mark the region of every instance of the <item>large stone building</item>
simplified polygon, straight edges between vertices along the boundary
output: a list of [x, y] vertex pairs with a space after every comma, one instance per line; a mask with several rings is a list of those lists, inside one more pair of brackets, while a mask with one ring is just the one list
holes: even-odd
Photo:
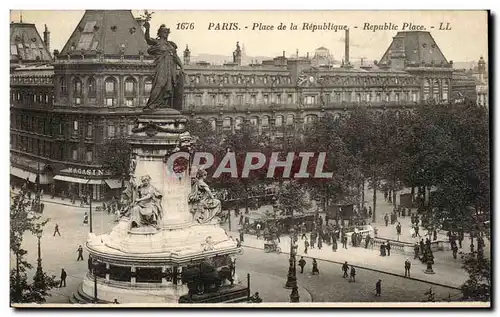
[[[35, 182], [37, 169], [41, 170], [41, 185], [54, 184], [57, 192], [66, 191], [82, 194], [91, 186], [94, 199], [103, 199], [106, 194], [113, 195], [120, 182], [100, 168], [96, 154], [98, 145], [108, 138], [128, 136], [149, 95], [154, 70], [152, 57], [148, 55], [140, 20], [133, 17], [131, 10], [87, 10], [62, 50], [54, 53], [53, 60], [48, 52], [49, 38], [48, 29], [44, 34], [45, 42], [41, 40], [34, 25], [27, 27], [22, 23], [11, 23], [11, 175]], [[311, 58], [296, 56], [288, 59], [285, 54], [258, 64], [242, 65], [242, 49], [237, 43], [232, 62], [217, 66], [204, 62], [191, 63], [191, 53], [188, 48], [177, 53], [184, 59], [185, 76], [183, 86], [178, 88], [177, 93], [184, 93], [184, 105], [178, 105], [189, 118], [195, 120], [207, 118], [215, 129], [237, 131], [244, 120], [256, 125], [262, 133], [268, 133], [279, 139], [284, 138], [289, 130], [319, 119], [329, 112], [336, 118], [346, 114], [353, 106], [362, 105], [381, 113], [385, 111], [407, 111], [430, 98], [440, 102], [453, 102], [452, 94], [472, 88], [475, 92], [475, 84], [462, 81], [456, 86], [452, 62], [446, 60], [429, 32], [398, 32], [379, 62], [372, 66], [353, 67], [349, 61], [349, 42], [346, 41], [344, 63], [339, 67], [321, 63], [315, 66]]]

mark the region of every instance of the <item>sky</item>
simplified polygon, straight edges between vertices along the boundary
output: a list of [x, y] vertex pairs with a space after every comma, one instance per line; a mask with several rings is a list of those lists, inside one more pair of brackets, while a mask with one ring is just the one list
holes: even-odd
[[[200, 54], [217, 54], [231, 56], [237, 41], [244, 46], [247, 56], [267, 56], [271, 57], [281, 55], [284, 51], [287, 56], [295, 55], [297, 48], [300, 55], [313, 54], [314, 50], [321, 46], [328, 48], [335, 59], [342, 59], [344, 55], [344, 32], [341, 28], [346, 25], [350, 30], [350, 53], [351, 59], [365, 58], [369, 61], [380, 59], [396, 34], [406, 23], [407, 31], [410, 24], [414, 26], [420, 25], [430, 32], [447, 59], [459, 62], [477, 61], [481, 55], [487, 60], [488, 46], [487, 27], [487, 11], [169, 11], [149, 9], [154, 12], [151, 22], [152, 32], [165, 23], [172, 31], [170, 39], [177, 43], [178, 47], [183, 48], [188, 44], [193, 56]], [[36, 24], [41, 37], [46, 23], [51, 33], [51, 50], [57, 49], [61, 50], [84, 14], [84, 10], [75, 11], [71, 10], [10, 10], [10, 21], [19, 22], [21, 11], [23, 22]], [[303, 30], [303, 23], [322, 25], [326, 23], [340, 28], [336, 31], [330, 30]], [[373, 25], [390, 24], [398, 27], [398, 31], [365, 29], [366, 23]], [[238, 30], [214, 30], [218, 23], [238, 23]], [[193, 23], [193, 30], [177, 30], [177, 23]], [[274, 26], [274, 30], [252, 30], [255, 23], [260, 23], [264, 26]], [[131, 10], [136, 17], [142, 14], [144, 10]], [[289, 30], [291, 22], [298, 26], [298, 30]], [[448, 25], [451, 30], [438, 30], [442, 22], [444, 28]], [[287, 30], [276, 30], [281, 23], [286, 26]]]

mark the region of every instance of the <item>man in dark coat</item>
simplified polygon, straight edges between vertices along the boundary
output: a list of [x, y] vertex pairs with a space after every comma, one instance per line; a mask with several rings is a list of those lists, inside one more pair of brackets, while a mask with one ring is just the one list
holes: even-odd
[[67, 274], [65, 270], [63, 269], [62, 268], [61, 273], [60, 277], [61, 279], [60, 283], [59, 288], [64, 287], [66, 287], [66, 280]]
[[454, 260], [455, 259], [457, 259], [457, 256], [458, 248], [455, 242], [452, 246], [452, 251]]
[[381, 296], [381, 279], [379, 279], [376, 284], [376, 296]]
[[83, 249], [81, 245], [80, 244], [77, 250], [78, 255], [77, 260], [77, 261], [82, 260], [83, 262]]
[[317, 263], [316, 259], [313, 259], [312, 268], [312, 274], [314, 275], [319, 274], [318, 264]]
[[419, 258], [419, 254], [420, 248], [417, 242], [414, 247], [414, 259], [415, 259]]
[[348, 275], [348, 271], [349, 267], [347, 261], [342, 265], [343, 274], [343, 278], [346, 278]]
[[318, 240], [318, 249], [322, 250], [320, 249], [322, 249], [322, 243], [323, 245], [322, 240], [323, 240], [321, 236], [322, 235], [319, 235]]
[[397, 225], [396, 224], [397, 238], [399, 242], [402, 227], [399, 221]]
[[409, 259], [406, 259], [405, 264], [405, 277], [410, 277], [411, 261], [410, 263]]
[[391, 256], [390, 255], [391, 248], [390, 241], [387, 241], [386, 248], [387, 252], [387, 256]]
[[351, 266], [350, 277], [349, 282], [355, 282], [355, 279], [356, 271], [354, 267], [355, 266]]
[[309, 244], [309, 243], [307, 239], [307, 237], [305, 241], [304, 240], [304, 244], [305, 250], [304, 248], [304, 252], [306, 255], [308, 250]]
[[384, 221], [386, 226], [388, 226], [389, 218], [388, 214], [386, 213], [384, 217]]
[[425, 249], [425, 245], [423, 239], [424, 238], [422, 238], [419, 244], [420, 246], [420, 252], [422, 255]]
[[343, 248], [347, 249], [347, 242], [348, 240], [346, 235], [344, 234], [342, 242], [343, 246]]
[[53, 235], [54, 237], [56, 234], [57, 233], [60, 237], [61, 235], [59, 231], [59, 225], [56, 223]]
[[303, 273], [304, 267], [306, 264], [306, 262], [304, 258], [303, 257], [302, 255], [301, 258], [299, 261], [299, 263], [298, 263], [301, 269], [300, 273]]

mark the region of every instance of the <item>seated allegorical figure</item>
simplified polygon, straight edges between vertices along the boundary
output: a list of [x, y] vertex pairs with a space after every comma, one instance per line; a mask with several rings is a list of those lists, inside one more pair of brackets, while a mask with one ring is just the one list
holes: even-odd
[[150, 184], [151, 178], [149, 175], [141, 176], [141, 185], [138, 186], [135, 199], [132, 206], [130, 216], [130, 222], [131, 228], [146, 226], [150, 226], [157, 227], [160, 219], [162, 218], [163, 210], [161, 204], [162, 195], [154, 186]]
[[191, 209], [194, 219], [200, 223], [206, 223], [210, 221], [216, 217], [223, 218], [224, 216], [221, 209], [221, 204], [220, 200], [216, 199], [213, 194], [209, 186], [206, 184], [205, 179], [207, 175], [207, 171], [200, 169], [197, 173], [196, 177], [193, 183], [192, 190], [189, 196], [189, 202], [192, 204]]

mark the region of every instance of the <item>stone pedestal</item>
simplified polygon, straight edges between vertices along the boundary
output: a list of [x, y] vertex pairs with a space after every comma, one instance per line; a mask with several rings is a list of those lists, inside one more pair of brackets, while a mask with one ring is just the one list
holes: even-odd
[[90, 234], [85, 246], [96, 265], [93, 271], [89, 271], [78, 291], [80, 295], [74, 297], [85, 298], [93, 296], [94, 273], [97, 277], [98, 299], [103, 302], [113, 302], [115, 298], [121, 303], [177, 303], [181, 296], [187, 294], [187, 288], [182, 281], [182, 271], [207, 260], [212, 261], [217, 269], [228, 266], [231, 257], [240, 252], [235, 241], [228, 237], [217, 221], [201, 224], [194, 221], [188, 202], [188, 196], [191, 191], [191, 181], [188, 169], [174, 171], [171, 166], [167, 166], [167, 158], [177, 150], [184, 151], [182, 140], [185, 133], [187, 119], [176, 110], [170, 109], [164, 109], [142, 115], [134, 128], [130, 143], [135, 154], [136, 164], [134, 174], [137, 184], [140, 184], [141, 178], [148, 174], [151, 178], [151, 183], [161, 195], [162, 216], [156, 226], [142, 226], [131, 228], [131, 220], [124, 216], [110, 233], [97, 236]]

